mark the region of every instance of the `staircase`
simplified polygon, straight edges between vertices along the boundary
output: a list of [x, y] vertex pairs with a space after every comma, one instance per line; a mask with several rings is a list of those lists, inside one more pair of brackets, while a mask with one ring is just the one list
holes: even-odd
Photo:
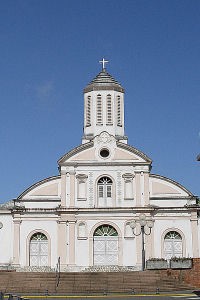
[[138, 271], [132, 272], [94, 272], [96, 273], [88, 272], [75, 273], [71, 272], [65, 273], [64, 272], [60, 273], [60, 280], [58, 285], [56, 288], [57, 282], [56, 274], [53, 272], [26, 272], [4, 271], [0, 271], [0, 289], [3, 293], [28, 294], [85, 294], [89, 294], [96, 293], [100, 294], [113, 293], [128, 293], [155, 292], [158, 288], [160, 292], [165, 291], [172, 291], [176, 290], [179, 291], [188, 289], [191, 289], [191, 286], [186, 285], [179, 276], [166, 275], [168, 273], [157, 270], [158, 271], [146, 271], [142, 272]]

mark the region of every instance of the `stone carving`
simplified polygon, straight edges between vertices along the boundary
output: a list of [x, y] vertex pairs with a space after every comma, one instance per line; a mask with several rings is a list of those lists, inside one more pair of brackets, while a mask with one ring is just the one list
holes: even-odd
[[114, 137], [110, 135], [106, 132], [102, 132], [97, 138], [97, 142], [100, 143], [101, 143], [105, 144], [110, 143], [114, 141], [115, 141]]

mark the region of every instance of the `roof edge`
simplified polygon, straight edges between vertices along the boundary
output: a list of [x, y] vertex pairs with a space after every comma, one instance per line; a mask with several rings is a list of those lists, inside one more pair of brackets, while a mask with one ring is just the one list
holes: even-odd
[[117, 146], [118, 146], [123, 149], [128, 150], [133, 153], [136, 154], [142, 158], [147, 162], [151, 164], [152, 162], [152, 161], [146, 154], [141, 151], [130, 145], [125, 144], [121, 142], [118, 141], [116, 142]]
[[63, 160], [65, 160], [82, 151], [93, 147], [94, 143], [95, 142], [91, 141], [89, 142], [88, 142], [84, 144], [82, 144], [71, 150], [62, 156], [57, 162], [59, 166], [65, 161]]
[[23, 197], [24, 196], [30, 191], [36, 187], [44, 183], [58, 179], [62, 176], [58, 175], [56, 176], [52, 176], [39, 181], [35, 183], [29, 187], [18, 196], [16, 200], [21, 200]]
[[173, 184], [182, 189], [187, 193], [188, 193], [190, 197], [192, 197], [197, 198], [197, 197], [182, 185], [178, 182], [174, 180], [164, 176], [157, 174], [150, 174], [150, 177], [157, 178], [162, 180], [166, 180], [168, 182]]

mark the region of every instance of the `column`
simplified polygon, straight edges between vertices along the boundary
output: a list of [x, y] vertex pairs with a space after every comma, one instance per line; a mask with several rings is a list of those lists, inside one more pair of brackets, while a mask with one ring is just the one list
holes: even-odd
[[58, 223], [58, 257], [60, 257], [60, 260], [61, 268], [67, 265], [67, 231], [66, 226], [67, 222], [65, 221], [59, 220]]
[[14, 226], [14, 232], [13, 249], [13, 264], [17, 266], [18, 265], [20, 265], [19, 260], [20, 262], [20, 228], [21, 220], [17, 219], [16, 219], [13, 220]]
[[197, 213], [196, 211], [192, 211], [191, 214], [190, 222], [191, 222], [192, 239], [192, 244], [193, 256], [194, 258], [198, 258], [199, 256], [199, 251], [198, 234], [198, 222]]
[[72, 220], [74, 221], [68, 221], [69, 229], [69, 265], [75, 265], [75, 227], [76, 221]]

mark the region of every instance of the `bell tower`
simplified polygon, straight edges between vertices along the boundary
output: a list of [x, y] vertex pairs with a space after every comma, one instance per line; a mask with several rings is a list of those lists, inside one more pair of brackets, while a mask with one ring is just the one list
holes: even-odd
[[100, 62], [102, 65], [102, 69], [100, 73], [85, 87], [84, 92], [84, 130], [83, 134], [82, 143], [85, 143], [90, 141], [96, 136], [105, 131], [114, 136], [117, 140], [127, 144], [127, 138], [124, 134], [124, 90], [122, 86], [108, 73], [106, 69], [106, 65], [107, 61], [103, 58]]

